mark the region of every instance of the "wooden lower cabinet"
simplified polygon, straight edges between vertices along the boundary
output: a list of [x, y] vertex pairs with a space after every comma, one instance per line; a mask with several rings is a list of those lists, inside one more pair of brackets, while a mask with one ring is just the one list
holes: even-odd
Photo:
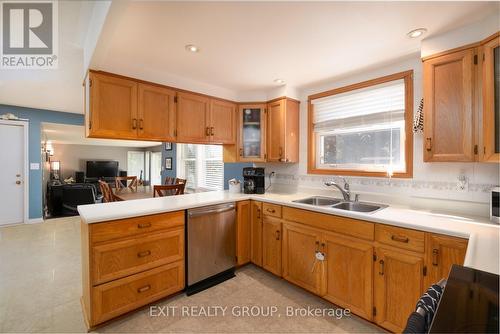
[[262, 206], [262, 202], [255, 201], [251, 201], [251, 255], [251, 262], [258, 266], [262, 266], [262, 223], [263, 219]]
[[282, 276], [282, 243], [281, 239], [282, 231], [282, 223], [281, 219], [265, 215], [263, 216], [262, 231], [262, 267], [265, 269], [278, 276]]
[[423, 288], [423, 281], [424, 255], [395, 248], [378, 247], [376, 250], [376, 259], [374, 267], [374, 294], [375, 314], [374, 319], [377, 324], [393, 332], [401, 332], [405, 327], [408, 317], [415, 309], [416, 303], [422, 294]]
[[428, 233], [426, 237], [426, 257], [427, 275], [425, 281], [425, 289], [444, 278], [448, 277], [452, 265], [455, 264], [463, 265], [468, 242], [466, 239], [435, 234]]
[[118, 316], [167, 296], [183, 290], [185, 285], [184, 252], [184, 211], [177, 211], [168, 213], [145, 216], [91, 224], [81, 222], [82, 276], [82, 283], [83, 287], [82, 304], [85, 321], [89, 329]]
[[172, 263], [144, 272], [100, 285], [94, 288], [93, 299], [93, 319], [96, 324], [100, 323], [169, 295], [182, 290], [184, 287], [184, 260]]
[[251, 242], [251, 203], [249, 200], [237, 202], [237, 218], [236, 223], [237, 227], [236, 246], [237, 265], [243, 265], [250, 262]]
[[324, 298], [368, 320], [372, 320], [373, 308], [373, 244], [369, 242], [332, 233], [325, 233], [323, 237], [325, 256], [325, 289]]
[[283, 222], [283, 239], [282, 244], [283, 260], [283, 278], [299, 286], [316, 294], [321, 294], [321, 284], [324, 273], [324, 263], [316, 258], [316, 252], [320, 252], [320, 250], [324, 250], [324, 244], [321, 246], [321, 231], [315, 229], [302, 226], [295, 223]]

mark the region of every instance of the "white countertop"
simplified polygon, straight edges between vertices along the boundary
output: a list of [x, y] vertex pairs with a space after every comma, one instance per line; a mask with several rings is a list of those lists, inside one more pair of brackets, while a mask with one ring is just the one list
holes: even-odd
[[391, 206], [373, 213], [364, 213], [347, 211], [328, 207], [319, 207], [291, 202], [295, 200], [311, 196], [310, 193], [281, 194], [269, 193], [262, 195], [232, 194], [226, 191], [217, 191], [182, 195], [99, 204], [82, 205], [77, 207], [83, 222], [88, 224], [119, 219], [148, 215], [243, 200], [252, 199], [319, 212], [374, 222], [460, 237], [469, 238], [469, 242], [464, 265], [470, 267], [498, 274], [500, 273], [500, 236], [500, 227], [489, 223], [487, 219], [481, 218], [472, 218], [427, 212], [420, 210], [413, 210], [402, 207]]

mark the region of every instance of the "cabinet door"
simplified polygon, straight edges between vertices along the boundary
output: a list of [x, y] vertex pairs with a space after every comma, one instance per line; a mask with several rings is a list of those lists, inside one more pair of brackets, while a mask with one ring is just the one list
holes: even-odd
[[234, 144], [236, 135], [236, 105], [232, 103], [215, 99], [211, 99], [210, 106], [210, 130], [211, 140], [213, 143], [224, 144]]
[[262, 202], [251, 201], [251, 262], [259, 266], [262, 266], [262, 222], [263, 218], [262, 209]]
[[284, 162], [290, 163], [294, 163], [299, 162], [299, 102], [290, 99], [286, 99], [285, 122], [285, 133], [284, 137], [285, 142], [284, 147]]
[[242, 162], [266, 162], [266, 124], [265, 105], [242, 105], [239, 107], [238, 118], [238, 155], [238, 160]]
[[268, 104], [268, 109], [267, 140], [267, 152], [268, 156], [267, 160], [271, 162], [280, 162], [284, 158], [285, 134], [285, 100], [279, 100]]
[[452, 265], [454, 264], [463, 265], [468, 242], [466, 239], [428, 233], [426, 237], [426, 266], [428, 271], [425, 282], [424, 290], [430, 286], [443, 278], [447, 278]]
[[137, 139], [137, 134], [138, 121], [137, 112], [137, 83], [131, 80], [105, 74], [90, 72], [90, 114], [89, 137], [96, 137], [116, 139]]
[[474, 161], [473, 148], [474, 144], [473, 125], [473, 75], [474, 67], [473, 63], [474, 49], [469, 49], [441, 56], [424, 61], [424, 161], [430, 162], [441, 161]]
[[500, 74], [500, 39], [497, 33], [494, 38], [486, 42], [483, 46], [483, 50], [484, 58], [482, 72], [483, 111], [482, 119], [483, 119], [482, 133], [483, 137], [483, 153], [482, 160], [490, 162], [500, 162]]
[[262, 241], [262, 267], [276, 275], [281, 276], [282, 272], [281, 267], [282, 269], [282, 243], [281, 239], [282, 229], [282, 224], [280, 219], [269, 216], [263, 216]]
[[316, 259], [316, 252], [322, 250], [321, 245], [321, 232], [317, 230], [286, 222], [283, 225], [283, 278], [307, 290], [319, 295], [321, 286], [321, 279], [323, 275], [324, 265], [322, 261]]
[[368, 320], [372, 320], [373, 296], [373, 247], [371, 243], [330, 233], [324, 235], [326, 262], [326, 292], [324, 298], [338, 305], [351, 310], [354, 313]]
[[237, 203], [237, 256], [237, 264], [242, 265], [250, 262], [250, 255], [251, 243], [250, 245], [251, 231], [250, 229], [251, 225], [251, 208], [250, 201], [241, 201]]
[[377, 324], [393, 332], [401, 332], [404, 328], [410, 314], [414, 311], [416, 303], [422, 294], [423, 284], [423, 255], [404, 251], [398, 249], [376, 248], [376, 258], [374, 270], [374, 300], [376, 309], [375, 320]]
[[139, 83], [138, 88], [139, 95], [138, 110], [138, 137], [142, 139], [165, 141], [175, 141], [174, 133], [175, 127], [175, 105], [174, 101], [176, 92], [172, 90], [158, 86]]
[[182, 92], [178, 94], [176, 126], [177, 130], [177, 142], [194, 143], [210, 143], [209, 114], [209, 98], [199, 95]]

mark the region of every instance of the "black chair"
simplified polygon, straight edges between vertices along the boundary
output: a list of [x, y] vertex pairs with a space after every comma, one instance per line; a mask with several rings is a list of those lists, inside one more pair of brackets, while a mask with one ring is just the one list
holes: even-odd
[[62, 214], [67, 216], [78, 215], [77, 206], [79, 205], [99, 203], [100, 202], [96, 195], [96, 189], [94, 185], [90, 184], [76, 184], [72, 185], [64, 185], [62, 188]]

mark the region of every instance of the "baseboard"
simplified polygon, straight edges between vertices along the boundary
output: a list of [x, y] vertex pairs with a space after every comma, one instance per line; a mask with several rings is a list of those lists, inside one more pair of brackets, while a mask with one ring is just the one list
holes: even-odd
[[28, 219], [27, 224], [35, 224], [44, 222], [43, 218], [39, 217], [41, 218], [38, 218]]

